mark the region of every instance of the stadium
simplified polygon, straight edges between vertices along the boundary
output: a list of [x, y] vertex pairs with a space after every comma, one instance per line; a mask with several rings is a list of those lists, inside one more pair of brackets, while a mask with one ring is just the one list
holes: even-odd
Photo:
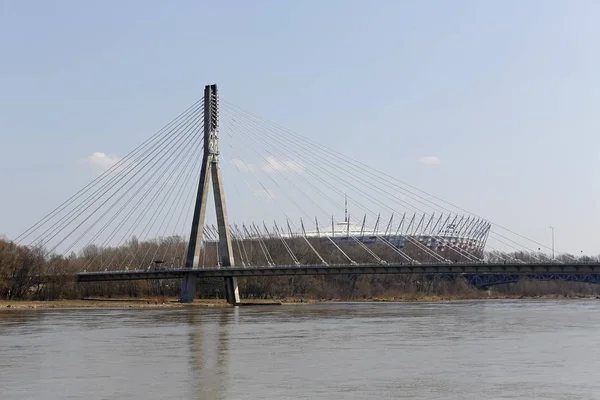
[[[311, 221], [312, 228], [308, 228], [302, 220], [299, 227], [292, 224], [289, 220], [282, 224], [273, 223], [270, 228], [264, 223], [258, 225], [254, 223], [230, 226], [235, 254], [243, 261], [250, 258], [244, 255], [248, 248], [258, 247], [264, 254], [268, 263], [274, 252], [281, 251], [289, 253], [293, 249], [306, 242], [313, 249], [336, 249], [350, 259], [346, 254], [352, 249], [354, 254], [361, 248], [372, 254], [393, 249], [398, 253], [409, 255], [409, 259], [417, 261], [431, 261], [433, 257], [456, 261], [468, 259], [469, 255], [482, 256], [491, 227], [489, 222], [480, 218], [455, 214], [404, 214], [398, 222], [392, 217], [382, 224], [379, 216], [374, 225], [370, 226], [366, 223], [366, 217], [359, 223], [351, 222], [347, 212], [342, 222], [336, 222], [332, 219], [327, 225], [319, 224], [319, 220]], [[206, 225], [204, 231], [204, 243], [207, 248], [217, 248], [218, 230], [215, 225]], [[281, 244], [276, 250], [272, 247]]]

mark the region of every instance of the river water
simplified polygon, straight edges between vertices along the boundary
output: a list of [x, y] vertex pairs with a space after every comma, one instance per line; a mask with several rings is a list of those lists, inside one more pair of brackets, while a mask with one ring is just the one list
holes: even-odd
[[169, 309], [29, 310], [0, 312], [0, 400], [48, 399], [414, 399], [600, 399], [600, 300], [572, 301], [487, 301], [432, 303], [378, 303], [243, 307], [235, 309]]

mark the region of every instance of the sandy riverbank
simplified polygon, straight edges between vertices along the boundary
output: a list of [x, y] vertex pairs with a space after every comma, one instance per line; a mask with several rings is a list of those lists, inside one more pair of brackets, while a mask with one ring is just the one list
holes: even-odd
[[[176, 298], [154, 298], [136, 299], [124, 298], [116, 299], [91, 298], [82, 299], [43, 301], [0, 300], [0, 309], [10, 310], [29, 309], [81, 309], [120, 308], [179, 309], [192, 307], [207, 308], [222, 308], [231, 307], [223, 300], [196, 300], [190, 304], [179, 303]], [[296, 299], [264, 300], [242, 300], [243, 305], [278, 305], [347, 302], [439, 302], [466, 300], [498, 300], [521, 299], [598, 299], [598, 297], [580, 296], [547, 295], [543, 296], [496, 296], [492, 295], [484, 296], [443, 296], [419, 294], [406, 294], [401, 296], [389, 297], [382, 297], [359, 299], [354, 298], [342, 299]]]
[[0, 300], [0, 309], [80, 309], [87, 308], [91, 309], [106, 308], [150, 308], [154, 309], [169, 308], [204, 307], [230, 307], [224, 300], [197, 300], [191, 304], [185, 304], [179, 303], [176, 299], [160, 298], [150, 298], [146, 299], [76, 299], [72, 300], [38, 301]]

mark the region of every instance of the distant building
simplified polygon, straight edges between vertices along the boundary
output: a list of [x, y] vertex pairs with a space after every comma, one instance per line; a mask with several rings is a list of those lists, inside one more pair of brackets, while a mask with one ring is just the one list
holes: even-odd
[[[288, 239], [304, 236], [311, 239], [318, 238], [329, 241], [330, 239], [338, 244], [355, 245], [359, 242], [367, 245], [379, 242], [386, 243], [400, 249], [404, 248], [409, 244], [419, 244], [438, 251], [443, 251], [449, 248], [459, 248], [468, 252], [483, 251], [492, 225], [483, 219], [456, 215], [442, 214], [428, 216], [416, 213], [411, 216], [404, 215], [401, 221], [395, 224], [387, 223], [387, 229], [381, 230], [379, 220], [374, 227], [369, 227], [364, 224], [358, 224], [348, 221], [348, 217], [343, 221], [308, 230], [293, 231], [287, 223], [270, 228], [255, 225], [249, 226], [235, 226], [231, 229], [234, 239], [248, 240], [281, 238]], [[218, 229], [213, 225], [205, 225], [205, 242], [209, 243], [218, 241]]]

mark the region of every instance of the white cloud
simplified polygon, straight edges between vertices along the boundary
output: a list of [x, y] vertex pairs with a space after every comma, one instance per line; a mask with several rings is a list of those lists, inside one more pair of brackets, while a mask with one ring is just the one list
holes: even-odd
[[437, 157], [435, 156], [426, 156], [419, 159], [419, 162], [426, 165], [436, 165], [441, 164], [441, 160]]
[[84, 160], [88, 166], [89, 166], [98, 174], [102, 174], [116, 164], [120, 159], [119, 157], [112, 155], [108, 155], [102, 152], [94, 152]]
[[276, 172], [280, 171], [285, 172], [294, 172], [299, 173], [304, 171], [304, 165], [300, 163], [295, 161], [285, 160], [279, 160], [274, 157], [269, 156], [266, 163], [262, 164], [262, 169], [266, 172]]
[[267, 173], [282, 172], [286, 172], [299, 173], [303, 172], [305, 168], [303, 164], [299, 162], [290, 160], [280, 160], [269, 155], [264, 163], [260, 164], [245, 163], [243, 160], [237, 159], [232, 160], [232, 164], [241, 172], [255, 172], [262, 171]]

